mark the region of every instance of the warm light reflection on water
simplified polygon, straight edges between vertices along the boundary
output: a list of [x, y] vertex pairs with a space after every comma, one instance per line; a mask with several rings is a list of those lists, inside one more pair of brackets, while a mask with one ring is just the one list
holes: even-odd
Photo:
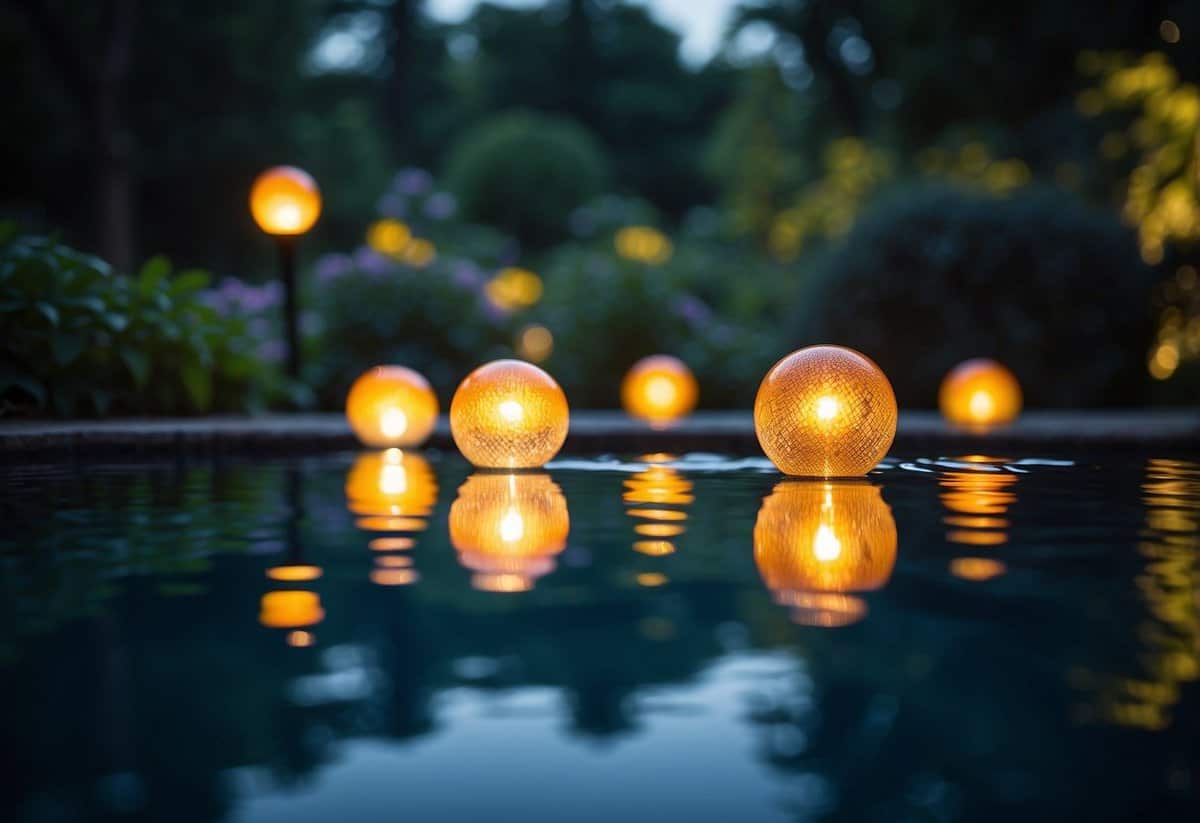
[[633, 551], [649, 556], [657, 557], [671, 554], [677, 549], [671, 539], [686, 533], [687, 508], [694, 500], [693, 490], [694, 484], [669, 464], [678, 458], [674, 455], [663, 453], [642, 455], [638, 460], [649, 465], [642, 470], [625, 479], [622, 498], [627, 506], [626, 513], [634, 522], [633, 530], [640, 539], [633, 541]]
[[460, 563], [473, 572], [472, 585], [481, 591], [516, 592], [532, 589], [535, 581], [554, 569], [554, 559], [565, 547], [570, 525], [566, 499], [547, 473], [477, 473], [469, 477], [459, 490], [449, 512], [449, 539], [459, 554]]
[[357, 457], [346, 478], [345, 485], [346, 507], [353, 514], [362, 515], [355, 520], [356, 527], [367, 532], [382, 532], [391, 534], [370, 539], [367, 544], [373, 555], [373, 566], [367, 575], [372, 583], [381, 586], [402, 586], [412, 584], [420, 578], [418, 572], [411, 568], [398, 569], [388, 552], [407, 551], [415, 545], [415, 534], [428, 529], [428, 519], [437, 501], [438, 488], [434, 473], [428, 461], [418, 453], [394, 448], [365, 452]]
[[879, 589], [888, 582], [896, 559], [898, 538], [895, 521], [879, 487], [866, 482], [792, 481], [779, 482], [760, 508], [754, 530], [755, 560], [764, 582], [779, 604], [791, 607], [794, 621], [808, 625], [837, 626], [858, 622], [867, 614], [866, 602], [851, 594]]
[[1135, 629], [1140, 649], [1141, 672], [1129, 676], [1097, 675], [1083, 670], [1075, 673], [1076, 682], [1085, 689], [1094, 688], [1098, 691], [1095, 703], [1080, 710], [1080, 718], [1151, 730], [1162, 730], [1171, 724], [1182, 686], [1200, 678], [1200, 469], [1200, 464], [1178, 460], [1150, 459], [1146, 465], [1142, 501], [1145, 507], [1145, 526], [1137, 549], [1146, 563], [1135, 584], [1148, 615]]
[[[947, 527], [946, 538], [947, 542], [979, 549], [988, 549], [1008, 544], [1010, 523], [1007, 516], [1010, 506], [1018, 500], [1015, 491], [1018, 475], [1007, 470], [1005, 458], [982, 455], [970, 455], [945, 461], [948, 465], [962, 468], [941, 471], [938, 481], [943, 490], [940, 499], [947, 512], [941, 520]], [[1008, 569], [1003, 561], [994, 557], [969, 555], [954, 559], [950, 566], [951, 573], [958, 578], [975, 582], [984, 582], [1003, 575]]]

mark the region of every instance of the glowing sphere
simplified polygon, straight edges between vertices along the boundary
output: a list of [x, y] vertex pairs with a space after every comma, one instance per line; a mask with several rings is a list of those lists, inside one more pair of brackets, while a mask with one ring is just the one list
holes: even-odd
[[478, 367], [462, 381], [451, 402], [450, 423], [453, 438], [460, 451], [474, 466], [491, 468], [528, 468], [541, 466], [555, 456], [567, 437], [569, 414], [566, 398], [558, 384], [543, 370], [527, 362], [516, 360], [497, 360]]
[[319, 596], [313, 592], [300, 590], [270, 591], [262, 597], [259, 618], [260, 625], [271, 628], [297, 628], [315, 625], [324, 619], [325, 613], [321, 606]]
[[309, 174], [298, 168], [287, 166], [278, 166], [265, 171], [256, 178], [250, 193], [250, 207], [253, 218], [261, 230], [270, 235], [301, 235], [308, 231], [319, 217], [321, 210], [321, 195], [315, 182]]
[[897, 406], [892, 387], [882, 370], [869, 358], [853, 350], [839, 346], [823, 345], [805, 348], [788, 355], [775, 364], [762, 381], [755, 400], [754, 420], [757, 437], [766, 455], [785, 474], [818, 477], [846, 477], [862, 475], [872, 469], [887, 452], [896, 434]]
[[688, 414], [694, 409], [698, 398], [698, 386], [693, 374], [680, 359], [667, 355], [654, 355], [639, 360], [626, 374], [621, 387], [622, 404], [629, 415], [646, 420], [655, 425], [662, 425]]
[[1005, 425], [1016, 419], [1022, 407], [1022, 393], [1015, 375], [999, 362], [987, 359], [971, 359], [953, 368], [942, 381], [939, 391], [939, 407], [946, 420], [955, 424], [973, 426]]
[[791, 607], [796, 622], [819, 625], [843, 625], [856, 621], [866, 614], [866, 604], [850, 594], [879, 589], [889, 581], [896, 559], [898, 538], [894, 518], [878, 487], [865, 483], [809, 483], [786, 481], [778, 484], [760, 508], [754, 530], [755, 561], [764, 581], [778, 603]]
[[418, 446], [428, 438], [437, 423], [438, 401], [428, 381], [416, 371], [402, 366], [377, 366], [360, 376], [352, 385], [346, 400], [346, 417], [355, 434], [365, 445], [376, 448]]
[[565, 548], [569, 529], [569, 517], [566, 500], [558, 486], [545, 474], [477, 474], [470, 476], [461, 488], [449, 512], [449, 536], [463, 566], [473, 571], [472, 585], [480, 590], [505, 592], [524, 591], [531, 588], [535, 580], [554, 569], [554, 557]]

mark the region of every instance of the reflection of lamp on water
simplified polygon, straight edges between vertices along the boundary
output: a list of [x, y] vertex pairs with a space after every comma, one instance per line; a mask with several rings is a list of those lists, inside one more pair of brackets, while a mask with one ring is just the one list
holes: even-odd
[[785, 474], [818, 477], [847, 477], [867, 474], [883, 458], [895, 437], [898, 407], [889, 381], [880, 368], [866, 356], [848, 348], [824, 345], [797, 350], [775, 364], [764, 378], [757, 393], [754, 409], [755, 434], [768, 458]]
[[555, 457], [567, 437], [569, 414], [566, 398], [562, 390], [550, 375], [536, 366], [519, 360], [497, 360], [478, 367], [462, 381], [453, 398], [450, 409], [450, 423], [453, 439], [465, 458], [477, 467], [510, 469], [539, 467]]
[[641, 538], [632, 545], [640, 553], [652, 556], [666, 555], [675, 552], [675, 545], [668, 539], [683, 533], [688, 515], [683, 508], [694, 501], [693, 484], [676, 470], [664, 464], [676, 459], [670, 454], [644, 455], [640, 460], [651, 464], [624, 481], [623, 501], [631, 506], [626, 513], [635, 520], [634, 531]]
[[690, 413], [695, 406], [698, 398], [698, 385], [690, 369], [678, 358], [667, 355], [652, 355], [639, 360], [624, 377], [621, 387], [622, 405], [629, 415], [648, 421], [652, 426], [663, 426]]
[[981, 464], [978, 471], [949, 471], [938, 478], [939, 485], [945, 490], [939, 495], [948, 513], [942, 521], [952, 528], [945, 537], [949, 542], [975, 546], [996, 546], [1007, 542], [1009, 522], [1005, 515], [1016, 498], [1013, 488], [1018, 480], [1018, 476], [1007, 471], [987, 470], [1003, 460], [973, 455], [962, 460]]
[[351, 387], [346, 400], [346, 417], [355, 434], [365, 445], [376, 448], [420, 446], [432, 432], [436, 423], [438, 412], [437, 398], [427, 380], [416, 371], [402, 366], [377, 366], [360, 376]]
[[476, 474], [470, 476], [460, 489], [449, 513], [449, 536], [463, 566], [473, 571], [472, 585], [479, 590], [503, 592], [525, 591], [532, 588], [534, 581], [553, 570], [555, 556], [565, 548], [569, 529], [569, 518], [566, 501], [561, 490], [547, 474]]
[[939, 391], [939, 406], [944, 417], [951, 423], [969, 426], [987, 426], [1011, 423], [1019, 415], [1022, 405], [1022, 393], [1015, 375], [1003, 365], [993, 360], [980, 358], [963, 362], [950, 371], [942, 381]]
[[270, 591], [262, 596], [260, 610], [259, 621], [264, 627], [276, 629], [290, 629], [286, 639], [289, 645], [300, 647], [312, 645], [314, 637], [308, 629], [318, 624], [324, 619], [325, 613], [321, 606], [319, 596], [313, 592], [301, 590]]
[[377, 452], [369, 452], [358, 455], [347, 476], [345, 487], [348, 509], [359, 517], [355, 525], [367, 532], [400, 532], [373, 538], [368, 545], [375, 557], [369, 579], [376, 584], [389, 586], [406, 585], [419, 579], [410, 563], [399, 564], [386, 553], [411, 549], [415, 542], [411, 534], [427, 528], [427, 521], [436, 503], [438, 491], [435, 476], [428, 462], [421, 455], [393, 448]]
[[897, 533], [894, 518], [878, 487], [865, 483], [803, 483], [786, 481], [778, 484], [760, 508], [754, 531], [755, 560], [763, 579], [778, 603], [792, 608], [793, 621], [807, 625], [838, 626], [854, 623], [866, 616], [866, 603], [852, 593], [879, 589], [888, 582], [896, 559]]

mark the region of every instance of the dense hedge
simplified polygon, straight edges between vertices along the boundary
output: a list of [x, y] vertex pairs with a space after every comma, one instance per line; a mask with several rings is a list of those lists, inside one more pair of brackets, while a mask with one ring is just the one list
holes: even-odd
[[607, 178], [607, 161], [599, 145], [586, 130], [572, 121], [533, 113], [516, 112], [502, 115], [470, 131], [452, 152], [448, 167], [449, 184], [459, 199], [466, 218], [504, 230], [529, 247], [545, 247], [566, 238], [570, 212], [603, 192]]
[[936, 403], [938, 383], [947, 370], [961, 360], [977, 356], [994, 357], [1008, 364], [1021, 380], [1029, 406], [1083, 406], [1137, 403], [1145, 397], [1147, 386], [1144, 358], [1152, 333], [1149, 305], [1154, 273], [1141, 262], [1132, 232], [1107, 213], [1094, 211], [1058, 190], [1030, 191], [1001, 199], [945, 187], [897, 190], [866, 214], [840, 244], [804, 273], [791, 333], [795, 344], [832, 341], [858, 348], [873, 358], [889, 373], [902, 406], [928, 407]]

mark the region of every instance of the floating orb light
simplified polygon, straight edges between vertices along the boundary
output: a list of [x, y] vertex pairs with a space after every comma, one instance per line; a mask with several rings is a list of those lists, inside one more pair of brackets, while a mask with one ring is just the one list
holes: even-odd
[[867, 357], [849, 348], [822, 344], [795, 351], [777, 362], [763, 379], [755, 399], [754, 416], [756, 435], [766, 455], [785, 474], [818, 477], [848, 477], [866, 474], [885, 455], [894, 438], [897, 424], [897, 403], [890, 383], [880, 368]]
[[355, 434], [365, 445], [375, 448], [418, 446], [427, 439], [435, 427], [438, 413], [438, 401], [428, 381], [416, 371], [404, 366], [376, 366], [360, 376], [352, 385], [346, 400], [346, 417]]
[[472, 586], [483, 591], [512, 592], [529, 590], [536, 579], [554, 570], [554, 557], [565, 548], [569, 529], [569, 516], [566, 501], [560, 488], [545, 474], [477, 474], [470, 476], [461, 488], [449, 512], [449, 536], [463, 566], [473, 571]]
[[250, 193], [250, 205], [252, 216], [261, 230], [270, 235], [300, 235], [306, 233], [318, 219], [321, 211], [321, 196], [315, 181], [306, 171], [290, 166], [277, 166], [262, 172], [255, 180]]
[[461, 453], [475, 466], [489, 468], [529, 468], [541, 466], [554, 457], [562, 447], [568, 431], [569, 411], [564, 393], [551, 376], [536, 366], [520, 360], [498, 360], [480, 366], [464, 379], [453, 397], [450, 409], [450, 425], [453, 438]]
[[894, 518], [878, 487], [866, 483], [846, 482], [803, 483], [787, 481], [779, 483], [760, 508], [754, 530], [755, 561], [765, 583], [780, 604], [791, 607], [794, 621], [806, 624], [832, 626], [856, 622], [866, 614], [866, 603], [852, 594], [879, 589], [889, 581], [896, 558], [898, 537]]
[[963, 362], [950, 371], [942, 381], [939, 391], [939, 404], [941, 412], [947, 421], [958, 425], [977, 426], [1004, 425], [1016, 419], [1022, 409], [1022, 393], [1015, 375], [1003, 365], [993, 360], [978, 358]]
[[656, 426], [662, 426], [690, 413], [697, 403], [698, 393], [697, 383], [690, 369], [678, 358], [667, 355], [652, 355], [639, 360], [629, 371], [622, 382], [621, 391], [622, 404], [629, 415], [646, 420]]

